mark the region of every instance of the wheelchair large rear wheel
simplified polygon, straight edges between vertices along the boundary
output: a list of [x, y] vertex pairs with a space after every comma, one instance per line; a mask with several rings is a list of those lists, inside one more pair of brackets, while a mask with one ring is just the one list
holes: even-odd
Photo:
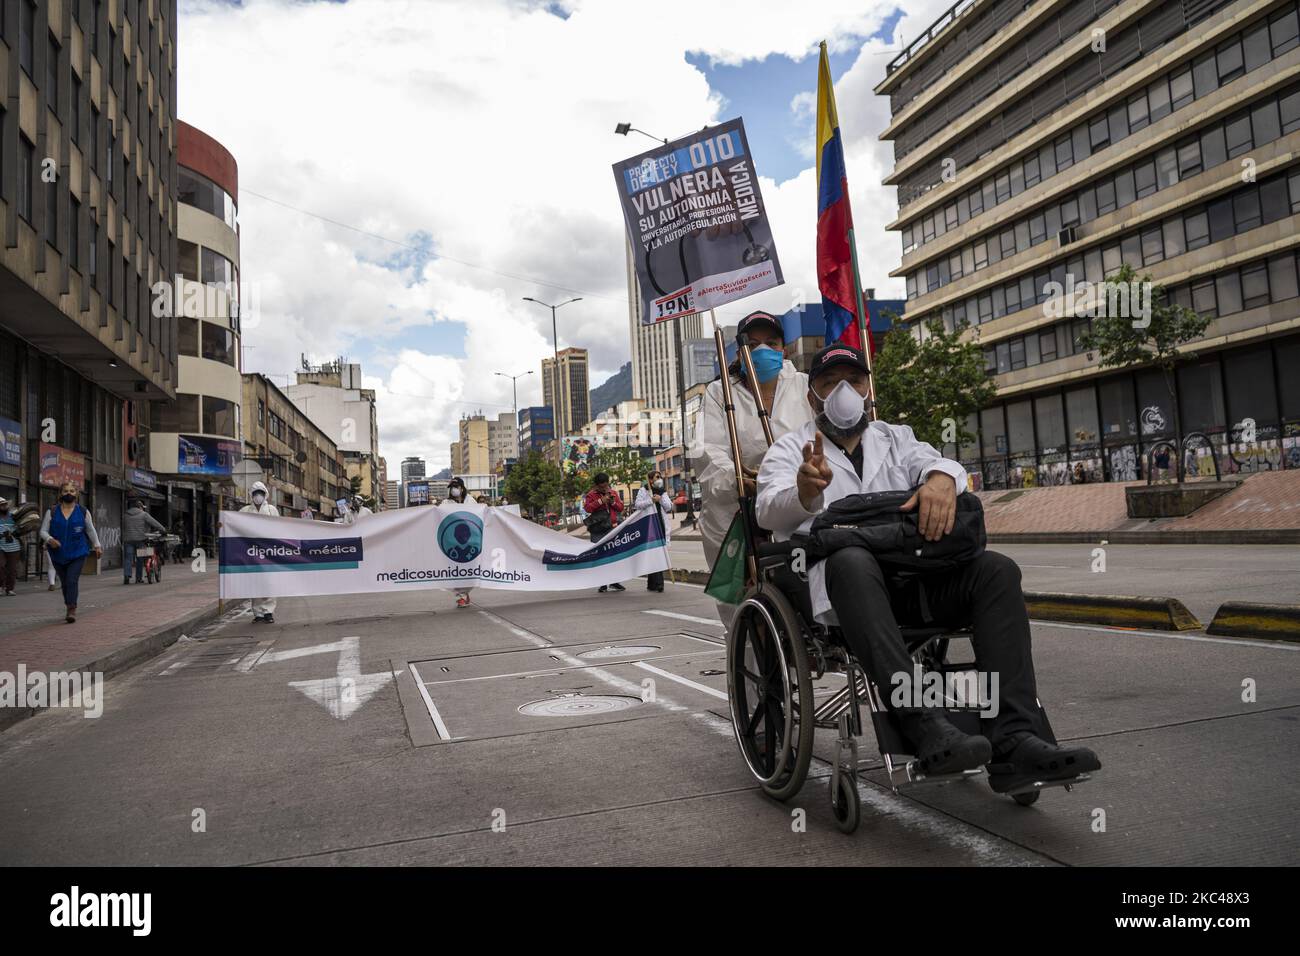
[[727, 642], [728, 696], [734, 732], [744, 760], [765, 792], [777, 800], [787, 800], [803, 787], [811, 760], [814, 729], [812, 684], [805, 640], [795, 614], [785, 597], [770, 588], [754, 588], [741, 603], [733, 619]]

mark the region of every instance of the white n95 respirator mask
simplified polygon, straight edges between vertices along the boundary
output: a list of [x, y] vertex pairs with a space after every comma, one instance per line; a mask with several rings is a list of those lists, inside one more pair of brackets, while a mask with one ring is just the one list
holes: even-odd
[[841, 429], [851, 429], [860, 423], [865, 413], [865, 400], [848, 380], [841, 380], [826, 397], [817, 396], [823, 401], [823, 412], [830, 424]]

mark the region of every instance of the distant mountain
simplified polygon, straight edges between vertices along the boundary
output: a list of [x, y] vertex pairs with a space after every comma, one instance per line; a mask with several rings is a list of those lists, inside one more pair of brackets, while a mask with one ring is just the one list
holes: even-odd
[[590, 391], [590, 409], [593, 417], [625, 401], [630, 401], [633, 397], [632, 366], [630, 361], [602, 385]]
[[450, 468], [446, 468], [431, 476], [429, 480], [449, 480], [452, 476], [452, 471]]

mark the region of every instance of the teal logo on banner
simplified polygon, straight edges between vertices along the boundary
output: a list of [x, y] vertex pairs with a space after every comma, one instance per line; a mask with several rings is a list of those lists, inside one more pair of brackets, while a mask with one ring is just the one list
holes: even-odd
[[437, 534], [438, 545], [445, 556], [458, 563], [467, 563], [476, 559], [482, 551], [483, 525], [481, 519], [469, 512], [456, 512], [442, 519]]

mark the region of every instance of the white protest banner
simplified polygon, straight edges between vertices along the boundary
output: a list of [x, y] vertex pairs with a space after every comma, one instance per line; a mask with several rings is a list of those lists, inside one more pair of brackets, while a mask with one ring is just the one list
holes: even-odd
[[502, 508], [446, 502], [441, 505], [385, 511], [346, 525], [239, 512], [222, 512], [220, 535], [220, 595], [223, 599], [327, 595], [477, 587], [535, 591], [586, 589], [668, 569], [669, 561], [661, 517], [653, 510], [636, 512], [596, 543], [541, 527]]

